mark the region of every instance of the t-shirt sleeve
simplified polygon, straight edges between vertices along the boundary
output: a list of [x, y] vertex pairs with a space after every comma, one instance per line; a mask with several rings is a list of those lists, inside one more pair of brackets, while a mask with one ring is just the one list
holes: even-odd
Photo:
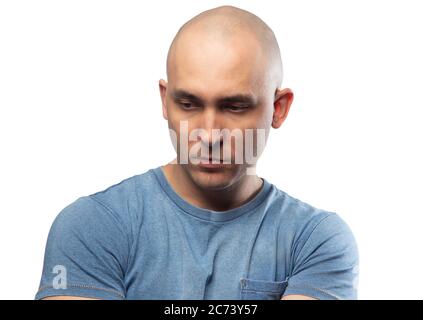
[[124, 223], [120, 216], [91, 196], [86, 196], [78, 199], [66, 207], [59, 213], [51, 226], [46, 245], [42, 275], [39, 289], [35, 296], [36, 300], [49, 296], [63, 295], [87, 297], [103, 299], [125, 299], [125, 292], [124, 275], [127, 267], [130, 245], [128, 234]]
[[359, 259], [358, 250], [355, 239], [350, 228], [336, 213], [331, 213], [326, 216], [315, 226], [294, 258], [294, 266], [292, 274], [288, 279], [288, 285], [283, 295], [295, 294], [308, 296], [323, 300], [342, 299], [352, 300], [357, 299], [357, 294]]

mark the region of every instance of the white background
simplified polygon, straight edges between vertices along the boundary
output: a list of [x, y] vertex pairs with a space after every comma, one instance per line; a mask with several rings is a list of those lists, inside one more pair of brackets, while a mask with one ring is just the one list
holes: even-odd
[[45, 244], [51, 223], [60, 210], [78, 197], [99, 191], [126, 178], [170, 161], [174, 153], [161, 112], [158, 84], [160, 78], [165, 78], [165, 57], [172, 38], [183, 23], [202, 11], [224, 4], [231, 4], [253, 12], [264, 20], [276, 33], [281, 50], [284, 68], [283, 87], [291, 88], [295, 95], [289, 116], [281, 129], [273, 130], [257, 172], [291, 195], [315, 206], [339, 213], [354, 231], [360, 251], [359, 299], [422, 299], [423, 241], [422, 167], [423, 63], [421, 1], [195, 1], [74, 1], [0, 1], [0, 240], [0, 299], [33, 299], [40, 280]]

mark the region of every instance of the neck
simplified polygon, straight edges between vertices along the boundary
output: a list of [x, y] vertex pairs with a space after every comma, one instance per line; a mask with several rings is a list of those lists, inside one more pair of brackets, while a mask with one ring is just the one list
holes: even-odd
[[246, 203], [257, 195], [263, 184], [263, 180], [256, 175], [244, 175], [234, 183], [227, 188], [220, 190], [206, 190], [199, 188], [190, 178], [179, 164], [173, 162], [162, 167], [165, 175], [169, 183], [176, 193], [187, 202], [200, 208], [218, 211], [224, 211], [236, 208]]

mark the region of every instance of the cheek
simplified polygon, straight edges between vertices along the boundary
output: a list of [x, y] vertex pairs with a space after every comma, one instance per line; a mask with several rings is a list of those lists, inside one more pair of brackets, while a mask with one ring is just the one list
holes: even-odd
[[[257, 108], [251, 115], [250, 117], [246, 118], [244, 122], [241, 122], [242, 127], [247, 128], [256, 129], [258, 128], [267, 129], [271, 126], [271, 122], [273, 115], [273, 114], [264, 108]], [[240, 127], [240, 124], [238, 124], [238, 127]]]
[[174, 120], [171, 115], [170, 116], [168, 112], [168, 120], [167, 118], [168, 124], [168, 128], [172, 130], [177, 131], [179, 130], [179, 126], [177, 126]]
[[257, 128], [262, 128], [266, 130], [267, 132], [270, 128], [272, 123], [273, 117], [273, 110], [271, 105], [269, 106], [265, 105], [260, 111], [261, 111], [257, 117]]
[[178, 112], [175, 108], [175, 106], [170, 106], [167, 111], [168, 118], [168, 122], [169, 128], [171, 128], [174, 130], [179, 131], [180, 129], [180, 124], [181, 120], [183, 120]]
[[[273, 117], [273, 113], [271, 112], [270, 108], [263, 108], [258, 109], [255, 114], [253, 119], [251, 120], [250, 127], [254, 129], [254, 150], [256, 149], [257, 139], [258, 139], [257, 134], [261, 142], [262, 148], [265, 145], [269, 134], [272, 122]], [[260, 134], [257, 132], [260, 131]]]

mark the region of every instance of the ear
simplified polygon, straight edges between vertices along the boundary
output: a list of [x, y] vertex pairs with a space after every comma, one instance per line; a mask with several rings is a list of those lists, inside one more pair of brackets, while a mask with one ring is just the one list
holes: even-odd
[[276, 129], [280, 127], [286, 118], [289, 112], [291, 104], [292, 104], [294, 96], [292, 90], [288, 88], [282, 89], [278, 88], [275, 93], [274, 108], [272, 123], [272, 127]]
[[167, 83], [165, 80], [161, 79], [159, 81], [159, 87], [162, 104], [162, 111], [164, 119], [168, 120], [167, 108], [166, 103], [166, 99]]

